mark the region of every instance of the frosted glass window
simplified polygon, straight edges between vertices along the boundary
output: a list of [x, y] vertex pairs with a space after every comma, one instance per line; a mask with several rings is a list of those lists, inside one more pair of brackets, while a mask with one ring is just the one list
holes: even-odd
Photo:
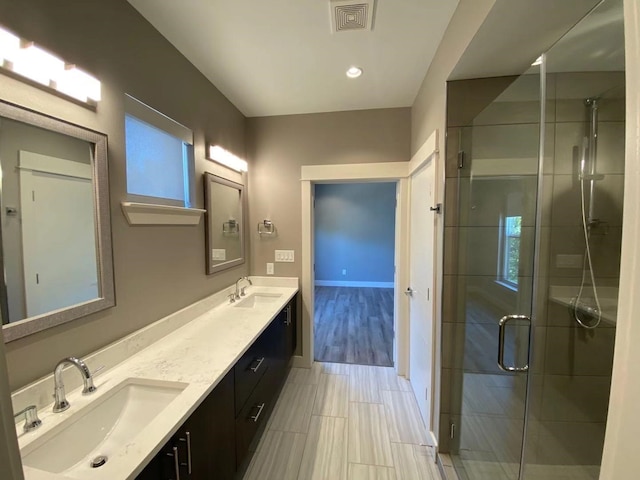
[[128, 194], [178, 201], [186, 207], [190, 206], [189, 191], [189, 145], [182, 140], [131, 115], [125, 115], [127, 190]]

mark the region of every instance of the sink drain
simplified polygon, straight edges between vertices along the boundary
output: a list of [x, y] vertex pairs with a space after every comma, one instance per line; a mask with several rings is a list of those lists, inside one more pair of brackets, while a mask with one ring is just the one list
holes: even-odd
[[97, 468], [102, 466], [107, 462], [108, 458], [107, 456], [102, 456], [102, 455], [94, 458], [90, 463], [91, 468]]

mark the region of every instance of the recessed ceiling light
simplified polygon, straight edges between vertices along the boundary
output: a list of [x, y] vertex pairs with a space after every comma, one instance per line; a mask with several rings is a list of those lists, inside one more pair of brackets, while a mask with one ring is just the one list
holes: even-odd
[[351, 66], [346, 72], [347, 77], [352, 78], [357, 78], [362, 75], [363, 71], [360, 67], [355, 66]]

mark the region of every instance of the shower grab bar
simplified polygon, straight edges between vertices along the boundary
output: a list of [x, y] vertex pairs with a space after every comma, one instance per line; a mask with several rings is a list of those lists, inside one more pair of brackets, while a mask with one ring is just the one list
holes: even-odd
[[531, 323], [531, 318], [525, 315], [506, 315], [500, 319], [499, 324], [498, 360], [498, 367], [504, 371], [511, 372], [527, 372], [529, 369], [529, 351], [527, 351], [527, 363], [524, 367], [508, 366], [504, 366], [504, 346], [506, 325], [513, 320], [526, 320], [528, 323], [529, 333], [529, 337], [527, 340], [527, 348], [530, 349]]

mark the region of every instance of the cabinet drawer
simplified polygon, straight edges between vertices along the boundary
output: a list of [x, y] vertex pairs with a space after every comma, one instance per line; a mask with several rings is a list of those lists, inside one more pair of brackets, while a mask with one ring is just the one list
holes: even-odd
[[238, 361], [234, 367], [235, 387], [235, 413], [238, 414], [257, 384], [269, 367], [270, 361], [270, 352], [268, 343], [264, 332]]
[[272, 409], [273, 403], [276, 399], [273, 396], [273, 390], [268, 375], [262, 378], [240, 412], [236, 419], [236, 460], [237, 468], [240, 468], [248, 452], [255, 450], [255, 445], [251, 446], [256, 435], [266, 424], [266, 420]]

